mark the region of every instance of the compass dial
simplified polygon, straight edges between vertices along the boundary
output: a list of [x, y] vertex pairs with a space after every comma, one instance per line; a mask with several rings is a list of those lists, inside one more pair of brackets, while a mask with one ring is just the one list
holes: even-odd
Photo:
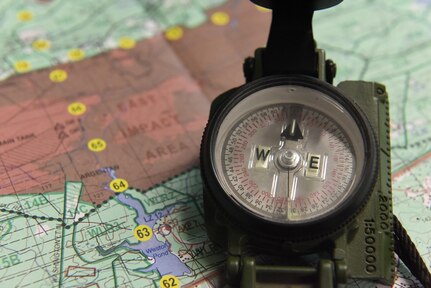
[[306, 223], [325, 216], [338, 208], [353, 195], [364, 172], [365, 147], [363, 137], [356, 121], [342, 105], [326, 94], [318, 90], [298, 85], [283, 85], [260, 90], [244, 98], [227, 113], [221, 122], [211, 152], [213, 167], [217, 178], [225, 193], [237, 204], [259, 217], [278, 223]]

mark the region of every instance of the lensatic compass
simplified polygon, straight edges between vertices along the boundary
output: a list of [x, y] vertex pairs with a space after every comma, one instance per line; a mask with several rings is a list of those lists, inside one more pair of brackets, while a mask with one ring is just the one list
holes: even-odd
[[225, 247], [228, 253], [226, 276], [230, 285], [245, 287], [282, 287], [277, 285], [310, 285], [314, 287], [331, 287], [346, 284], [350, 278], [375, 280], [389, 285], [394, 280], [394, 243], [391, 192], [388, 100], [384, 85], [372, 82], [352, 81], [341, 82], [336, 88], [332, 84], [336, 70], [334, 62], [325, 59], [324, 51], [316, 48], [311, 23], [314, 11], [336, 5], [343, 0], [312, 1], [254, 0], [255, 3], [273, 10], [273, 17], [267, 46], [256, 50], [254, 57], [245, 59], [244, 70], [247, 84], [224, 93], [214, 100], [202, 142], [201, 153], [201, 165], [204, 185], [205, 214], [208, 231], [212, 239]]
[[[254, 89], [237, 96], [231, 111], [228, 106], [220, 114], [221, 121], [214, 126], [217, 135], [211, 144], [211, 155], [216, 177], [227, 196], [259, 219], [292, 227], [299, 233], [309, 229], [308, 235], [328, 232], [320, 227], [330, 216], [336, 228], [351, 212], [356, 207], [360, 207], [370, 191], [371, 181], [361, 181], [361, 179], [374, 179], [376, 162], [375, 143], [370, 127], [361, 114], [351, 105], [342, 100], [341, 95], [327, 85], [322, 89], [321, 83], [308, 78], [279, 77], [257, 82]], [[287, 237], [294, 237], [290, 230]]]

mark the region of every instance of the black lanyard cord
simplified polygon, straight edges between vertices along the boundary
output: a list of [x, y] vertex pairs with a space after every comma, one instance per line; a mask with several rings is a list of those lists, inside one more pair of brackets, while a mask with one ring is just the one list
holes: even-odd
[[419, 253], [416, 247], [408, 235], [407, 231], [404, 228], [396, 216], [394, 214], [394, 223], [395, 245], [395, 251], [402, 260], [410, 270], [413, 275], [427, 288], [431, 288], [431, 275], [427, 267]]

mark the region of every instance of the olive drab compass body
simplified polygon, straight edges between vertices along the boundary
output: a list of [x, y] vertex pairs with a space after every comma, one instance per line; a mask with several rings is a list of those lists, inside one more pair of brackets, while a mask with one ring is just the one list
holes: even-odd
[[221, 94], [212, 103], [209, 120], [203, 136], [201, 148], [201, 166], [204, 185], [204, 202], [206, 226], [211, 239], [227, 250], [226, 281], [234, 287], [296, 287], [278, 285], [305, 284], [299, 287], [334, 287], [345, 284], [352, 278], [374, 280], [388, 285], [394, 281], [395, 267], [393, 221], [391, 187], [388, 97], [384, 86], [375, 82], [345, 81], [333, 87], [332, 83], [336, 69], [335, 63], [325, 59], [324, 51], [316, 48], [312, 30], [312, 18], [314, 11], [339, 4], [342, 0], [313, 1], [309, 0], [251, 0], [257, 4], [272, 9], [272, 22], [266, 47], [257, 49], [253, 58], [247, 58], [244, 63], [245, 84]]

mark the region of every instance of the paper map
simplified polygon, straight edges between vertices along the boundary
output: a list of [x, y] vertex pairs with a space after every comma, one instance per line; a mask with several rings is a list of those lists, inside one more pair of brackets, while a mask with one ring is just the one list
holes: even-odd
[[[163, 287], [223, 287], [221, 267], [225, 254], [207, 239], [203, 220], [202, 183], [197, 165], [200, 140], [212, 99], [222, 92], [243, 83], [242, 61], [257, 48], [265, 45], [271, 14], [247, 1], [230, 0], [88, 1], [35, 0], [31, 1], [1, 1], [0, 6], [0, 79], [0, 136], [0, 282], [6, 287]], [[390, 97], [394, 212], [402, 222], [431, 271], [431, 117], [431, 103], [428, 93], [431, 77], [431, 48], [429, 36], [431, 1], [423, 0], [347, 0], [335, 8], [315, 13], [314, 32], [319, 45], [338, 65], [337, 82], [348, 79], [380, 82], [386, 84]], [[394, 287], [420, 287], [401, 264]], [[351, 282], [351, 287], [375, 287], [376, 284]]]

